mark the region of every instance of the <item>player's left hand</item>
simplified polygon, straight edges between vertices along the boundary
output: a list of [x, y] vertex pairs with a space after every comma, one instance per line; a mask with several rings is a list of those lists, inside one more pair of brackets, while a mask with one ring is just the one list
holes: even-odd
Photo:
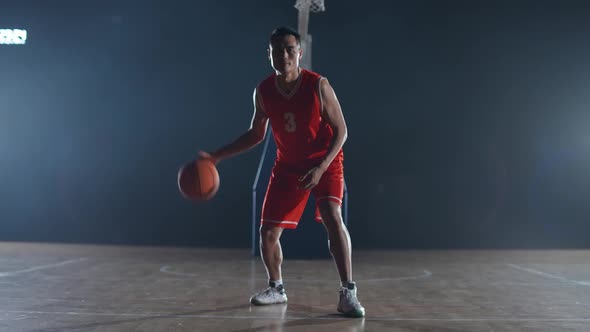
[[325, 170], [317, 166], [311, 169], [303, 176], [299, 178], [300, 183], [299, 188], [305, 190], [309, 190], [316, 186], [319, 182]]

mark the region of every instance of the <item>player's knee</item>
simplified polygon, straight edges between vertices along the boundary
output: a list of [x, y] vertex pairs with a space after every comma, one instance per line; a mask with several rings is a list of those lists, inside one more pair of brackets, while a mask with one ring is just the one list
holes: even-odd
[[260, 241], [263, 246], [271, 245], [277, 242], [280, 236], [282, 230], [278, 227], [272, 227], [262, 225], [260, 229]]
[[329, 201], [325, 201], [318, 205], [319, 210], [321, 215], [324, 222], [328, 226], [332, 226], [337, 227], [342, 226], [342, 222], [341, 211], [340, 206], [336, 203]]

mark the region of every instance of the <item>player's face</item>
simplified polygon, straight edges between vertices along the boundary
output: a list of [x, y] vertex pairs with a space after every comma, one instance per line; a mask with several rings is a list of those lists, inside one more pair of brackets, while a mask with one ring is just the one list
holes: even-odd
[[302, 52], [295, 36], [291, 35], [287, 35], [272, 41], [269, 47], [269, 57], [272, 67], [278, 72], [282, 74], [297, 70], [299, 66], [299, 62], [301, 58]]

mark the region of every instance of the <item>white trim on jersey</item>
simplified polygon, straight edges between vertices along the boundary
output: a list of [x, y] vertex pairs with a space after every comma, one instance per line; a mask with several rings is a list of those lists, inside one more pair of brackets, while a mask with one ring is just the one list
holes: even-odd
[[343, 201], [339, 198], [335, 196], [322, 196], [324, 197], [320, 197], [315, 200], [318, 201], [324, 199], [330, 199], [330, 198], [338, 200], [341, 204], [342, 202]]
[[279, 221], [267, 219], [262, 219], [263, 222], [268, 222], [278, 224], [288, 224], [297, 225], [298, 223], [294, 221]]
[[[260, 111], [262, 111], [262, 113], [268, 116], [264, 105], [262, 96], [260, 91], [259, 86], [257, 86], [254, 91], [254, 98], [256, 103], [256, 100], [259, 104], [261, 108]], [[255, 105], [254, 105], [255, 107], [257, 106]]]
[[321, 89], [321, 81], [327, 78], [320, 76], [318, 80], [317, 87], [319, 97], [320, 101], [320, 115], [323, 115], [323, 97]]
[[278, 77], [275, 73], [275, 80], [274, 78], [275, 87], [279, 93], [279, 94], [288, 99], [290, 99], [298, 90], [301, 84], [302, 79], [303, 75], [303, 70], [301, 70], [297, 79], [296, 85], [295, 86], [292, 91], [291, 90], [289, 94], [286, 94], [280, 87], [278, 81]]

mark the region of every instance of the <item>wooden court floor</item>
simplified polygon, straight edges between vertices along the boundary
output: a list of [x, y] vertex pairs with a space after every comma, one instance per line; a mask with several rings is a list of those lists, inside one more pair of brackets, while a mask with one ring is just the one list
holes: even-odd
[[286, 260], [283, 268], [289, 304], [259, 307], [249, 305], [248, 300], [252, 293], [266, 286], [264, 266], [246, 250], [11, 243], [0, 243], [0, 331], [323, 331], [590, 331], [590, 251], [354, 251], [353, 266], [361, 301], [368, 315], [362, 319], [344, 318], [336, 313], [339, 283], [332, 260]]

